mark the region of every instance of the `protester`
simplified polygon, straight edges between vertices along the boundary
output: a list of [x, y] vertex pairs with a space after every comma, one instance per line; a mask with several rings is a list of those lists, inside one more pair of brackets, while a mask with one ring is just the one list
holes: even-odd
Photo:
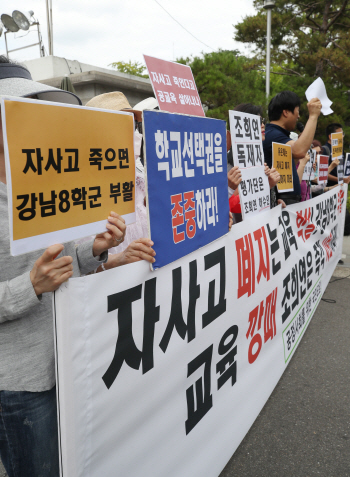
[[309, 117], [304, 130], [297, 140], [291, 140], [289, 136], [291, 131], [295, 130], [299, 115], [300, 99], [294, 92], [288, 91], [283, 91], [275, 96], [270, 102], [268, 108], [268, 112], [270, 123], [265, 126], [265, 138], [263, 145], [265, 160], [269, 167], [272, 167], [273, 158], [272, 155], [272, 142], [290, 145], [292, 149], [293, 188], [293, 192], [278, 194], [278, 198], [283, 200], [287, 205], [301, 201], [301, 194], [300, 181], [297, 172], [296, 166], [299, 160], [304, 158], [309, 149], [314, 136], [322, 105], [318, 98], [314, 98], [308, 103]]
[[[78, 246], [71, 243], [53, 245], [46, 249], [13, 257], [10, 253], [9, 224], [2, 124], [0, 119], [0, 218], [1, 224], [0, 247], [1, 276], [0, 289], [0, 347], [1, 351], [0, 374], [0, 456], [9, 477], [19, 476], [24, 477], [55, 477], [59, 476], [58, 453], [53, 329], [51, 293], [70, 277], [94, 270], [107, 260], [107, 250], [124, 239], [126, 227], [124, 219], [112, 211], [106, 224], [107, 232], [97, 235], [96, 238]], [[5, 56], [0, 56], [0, 95], [36, 98], [73, 104], [80, 104], [79, 98], [71, 93], [56, 89], [33, 81], [28, 70], [22, 66], [12, 63]]]
[[[331, 135], [334, 133], [342, 133], [344, 139], [344, 135], [342, 125], [338, 123], [331, 123], [326, 127], [326, 131], [327, 141], [325, 145], [323, 145], [324, 154], [329, 156], [329, 160], [328, 163], [330, 167], [332, 160], [332, 154]], [[328, 177], [327, 188], [338, 184], [338, 174], [337, 167], [331, 168], [331, 172], [328, 172]], [[343, 180], [345, 183], [349, 184], [350, 180], [350, 177], [344, 177]], [[345, 155], [343, 151], [343, 158], [345, 164]]]

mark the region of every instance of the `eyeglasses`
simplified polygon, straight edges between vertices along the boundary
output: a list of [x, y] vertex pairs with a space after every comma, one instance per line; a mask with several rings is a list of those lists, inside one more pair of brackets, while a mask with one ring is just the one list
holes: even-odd
[[260, 121], [261, 125], [266, 123], [266, 118], [264, 118], [260, 117]]

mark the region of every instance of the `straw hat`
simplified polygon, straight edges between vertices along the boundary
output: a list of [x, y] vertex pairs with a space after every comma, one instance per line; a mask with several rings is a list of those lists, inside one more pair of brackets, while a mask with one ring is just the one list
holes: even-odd
[[73, 93], [49, 86], [32, 80], [32, 77], [28, 69], [21, 65], [9, 63], [0, 63], [0, 96], [7, 96], [24, 97], [37, 96], [39, 100], [51, 101], [79, 105], [81, 105], [81, 101], [79, 97]]
[[96, 96], [87, 102], [85, 106], [90, 107], [120, 111], [125, 110], [134, 113], [135, 117], [138, 122], [142, 120], [142, 111], [132, 109], [130, 104], [125, 96], [122, 92], [111, 92]]

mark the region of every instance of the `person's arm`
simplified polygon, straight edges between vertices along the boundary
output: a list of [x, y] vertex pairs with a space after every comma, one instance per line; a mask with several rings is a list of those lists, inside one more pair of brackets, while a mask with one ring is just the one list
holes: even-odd
[[151, 248], [154, 244], [150, 239], [146, 238], [141, 238], [134, 241], [129, 244], [129, 245], [124, 251], [117, 254], [110, 254], [108, 257], [108, 261], [102, 266], [98, 267], [97, 272], [101, 272], [103, 269], [106, 270], [117, 267], [143, 260], [145, 260], [151, 263], [155, 263], [155, 258], [156, 252]]
[[40, 301], [42, 293], [56, 290], [62, 283], [72, 276], [72, 272], [73, 268], [72, 264], [73, 260], [71, 256], [64, 256], [56, 259], [63, 249], [63, 245], [58, 244], [50, 246], [36, 261], [31, 271], [28, 271], [12, 279], [0, 283], [0, 322], [3, 322], [20, 318], [36, 306], [40, 305]]
[[299, 161], [299, 167], [298, 165], [297, 171], [300, 183], [302, 182], [302, 179], [304, 171], [306, 165], [309, 161], [310, 159], [310, 155], [308, 154], [306, 154], [304, 158]]
[[322, 106], [321, 101], [317, 98], [313, 98], [307, 105], [309, 112], [309, 118], [302, 133], [296, 141], [290, 141], [286, 144], [291, 145], [292, 149], [292, 155], [295, 160], [303, 159], [308, 151], [314, 138], [317, 125], [318, 118], [320, 114]]
[[229, 204], [230, 212], [235, 213], [241, 213], [241, 210], [240, 199], [239, 195], [233, 195], [229, 200]]

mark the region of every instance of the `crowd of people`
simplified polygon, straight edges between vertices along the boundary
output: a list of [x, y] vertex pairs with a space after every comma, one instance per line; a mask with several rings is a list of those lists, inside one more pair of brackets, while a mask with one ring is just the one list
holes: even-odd
[[[152, 241], [148, 238], [141, 123], [142, 109], [158, 107], [154, 99], [143, 102], [132, 109], [122, 92], [102, 94], [92, 99], [86, 106], [115, 110], [129, 110], [135, 115], [135, 148], [136, 168], [135, 191], [136, 223], [126, 227], [124, 219], [113, 211], [106, 219], [106, 232], [74, 243], [52, 245], [44, 251], [33, 252], [15, 257], [11, 256], [4, 149], [1, 116], [0, 121], [0, 218], [1, 222], [0, 251], [1, 269], [0, 298], [0, 457], [9, 476], [59, 476], [53, 332], [52, 321], [51, 293], [70, 277], [108, 269], [141, 260], [153, 263], [155, 254]], [[323, 147], [314, 140], [316, 128], [322, 105], [316, 97], [308, 103], [309, 118], [301, 135], [295, 140], [290, 138], [290, 133], [295, 130], [299, 117], [300, 98], [294, 93], [286, 91], [275, 96], [271, 101], [268, 109], [269, 123], [265, 125], [262, 108], [251, 104], [240, 104], [234, 109], [260, 116], [265, 162], [265, 172], [268, 177], [271, 193], [271, 207], [281, 203], [283, 207], [305, 200], [336, 185], [338, 180], [334, 161], [330, 164], [329, 185], [321, 190], [303, 185], [302, 173], [309, 158], [308, 152], [311, 147], [330, 156], [330, 137], [333, 132], [342, 132], [341, 124], [331, 124], [327, 129], [327, 143]], [[0, 60], [0, 96], [13, 96], [77, 104], [82, 104], [77, 96], [33, 81], [28, 70], [2, 56]], [[272, 166], [272, 141], [292, 146], [294, 191], [280, 195], [275, 188], [281, 176]], [[241, 221], [238, 188], [242, 178], [240, 169], [233, 165], [232, 148], [228, 147], [228, 200], [236, 222]], [[229, 229], [232, 224], [232, 214], [229, 219]]]

